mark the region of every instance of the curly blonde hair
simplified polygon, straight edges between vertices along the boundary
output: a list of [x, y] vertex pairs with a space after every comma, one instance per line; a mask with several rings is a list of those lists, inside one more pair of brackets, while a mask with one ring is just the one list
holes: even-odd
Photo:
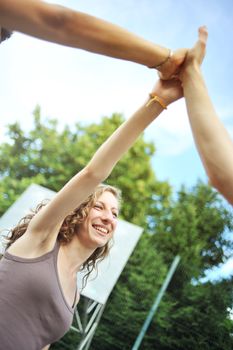
[[[68, 244], [73, 238], [77, 234], [79, 225], [86, 219], [90, 210], [100, 195], [107, 191], [113, 194], [117, 198], [120, 208], [121, 196], [121, 191], [113, 186], [103, 184], [99, 184], [96, 188], [94, 192], [72, 212], [68, 215], [67, 215], [62, 224], [58, 236], [58, 241], [62, 244]], [[37, 214], [39, 210], [47, 204], [46, 202], [42, 202], [29, 214], [22, 218], [19, 222], [17, 226], [10, 230], [10, 234], [7, 238], [6, 248], [8, 248], [20, 237], [25, 233], [30, 222], [33, 217]], [[109, 253], [111, 246], [111, 242], [109, 242], [102, 247], [98, 247], [92, 254], [83, 264], [81, 270], [86, 270], [87, 272], [84, 276], [84, 287], [91, 272], [96, 268], [98, 263], [106, 257]]]

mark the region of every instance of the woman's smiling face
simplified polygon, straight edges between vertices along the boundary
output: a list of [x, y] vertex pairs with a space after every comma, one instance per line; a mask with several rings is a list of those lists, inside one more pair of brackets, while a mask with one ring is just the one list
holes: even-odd
[[90, 210], [87, 217], [83, 223], [79, 226], [78, 235], [79, 239], [81, 239], [83, 243], [89, 247], [95, 249], [104, 246], [112, 237], [115, 231], [117, 225], [119, 208], [118, 200], [113, 193], [106, 190], [98, 197], [93, 206]]

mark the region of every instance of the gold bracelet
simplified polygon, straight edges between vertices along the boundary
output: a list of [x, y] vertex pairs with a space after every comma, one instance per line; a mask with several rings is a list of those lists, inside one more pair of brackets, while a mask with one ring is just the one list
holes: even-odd
[[168, 55], [163, 62], [157, 65], [155, 65], [148, 68], [154, 69], [158, 69], [159, 68], [167, 62], [173, 55], [173, 52], [170, 48], [169, 51]]
[[163, 99], [156, 95], [152, 93], [149, 94], [150, 98], [150, 99], [146, 105], [147, 108], [151, 103], [156, 102], [158, 102], [163, 109], [167, 109], [167, 105], [165, 103]]

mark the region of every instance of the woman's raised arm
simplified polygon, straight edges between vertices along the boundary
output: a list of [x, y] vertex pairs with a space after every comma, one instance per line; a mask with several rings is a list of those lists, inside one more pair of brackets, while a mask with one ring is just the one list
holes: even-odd
[[158, 81], [153, 89], [152, 94], [159, 97], [151, 97], [126, 121], [107, 139], [97, 151], [85, 168], [70, 180], [57, 194], [54, 199], [33, 218], [29, 226], [30, 230], [41, 233], [41, 239], [45, 240], [51, 233], [57, 225], [61, 224], [65, 217], [83, 202], [94, 190], [97, 185], [105, 180], [110, 174], [115, 165], [134, 143], [142, 132], [163, 110], [166, 104], [168, 105], [182, 96], [182, 89], [180, 83], [176, 81]]

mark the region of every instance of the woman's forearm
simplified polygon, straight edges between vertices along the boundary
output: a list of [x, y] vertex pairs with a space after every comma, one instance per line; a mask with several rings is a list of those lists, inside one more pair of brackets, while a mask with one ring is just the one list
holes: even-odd
[[162, 112], [164, 108], [177, 100], [183, 96], [182, 88], [180, 82], [175, 80], [165, 81], [159, 80], [153, 88], [149, 98], [133, 115], [133, 116], [123, 123], [107, 140], [97, 151], [88, 165], [90, 172], [96, 175], [99, 182], [103, 181], [111, 172], [114, 166], [119, 160], [128, 150], [134, 143], [138, 137], [153, 120]]
[[187, 68], [183, 75], [182, 79], [185, 99], [189, 118], [193, 134], [200, 156], [202, 160], [211, 184], [215, 187], [233, 204], [233, 143], [227, 131], [218, 117], [215, 110], [208, 93], [202, 74], [198, 65], [194, 65]]
[[108, 177], [112, 170], [115, 165], [119, 160], [128, 150], [134, 143], [146, 127], [161, 113], [163, 109], [159, 103], [153, 103], [146, 107], [146, 103], [134, 113], [132, 117], [123, 123], [106, 141], [97, 151], [93, 157], [87, 167], [92, 170], [100, 181], [104, 181]]

